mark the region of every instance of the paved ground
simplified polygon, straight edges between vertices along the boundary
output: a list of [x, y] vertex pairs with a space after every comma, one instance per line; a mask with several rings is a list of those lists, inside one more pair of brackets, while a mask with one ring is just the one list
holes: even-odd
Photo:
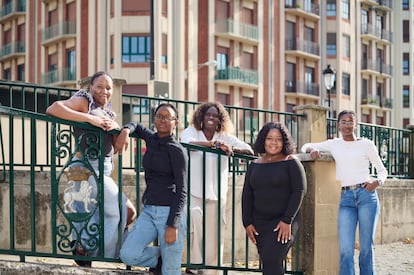
[[[94, 262], [92, 268], [81, 268], [77, 266], [70, 260], [43, 258], [26, 257], [26, 263], [20, 263], [18, 257], [5, 255], [0, 255], [0, 275], [27, 275], [62, 274], [115, 274], [148, 274], [145, 269], [134, 268], [132, 272], [125, 270], [125, 266], [121, 264], [104, 263]], [[375, 246], [376, 268], [377, 275], [414, 275], [414, 240], [407, 240], [407, 241]], [[260, 273], [248, 272], [229, 272], [229, 274], [256, 275]], [[359, 275], [357, 264], [358, 251], [356, 249], [356, 274]]]
[[[414, 275], [414, 240], [405, 240], [407, 241], [394, 243], [383, 245], [375, 245], [375, 266], [377, 275]], [[357, 267], [358, 251], [355, 256], [356, 275], [359, 275], [358, 265]]]

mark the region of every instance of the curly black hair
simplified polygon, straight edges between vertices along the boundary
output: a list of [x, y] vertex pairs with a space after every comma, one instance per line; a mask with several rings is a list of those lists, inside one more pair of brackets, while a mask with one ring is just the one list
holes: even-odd
[[231, 121], [228, 113], [222, 104], [217, 102], [208, 102], [198, 106], [196, 110], [193, 115], [192, 122], [194, 128], [198, 130], [202, 130], [202, 126], [204, 118], [204, 117], [206, 113], [210, 107], [214, 107], [217, 109], [219, 116], [219, 122], [220, 120], [218, 127], [216, 130], [218, 132], [224, 131], [222, 132], [232, 133], [233, 131], [233, 125]]
[[265, 153], [265, 141], [268, 134], [271, 129], [277, 129], [281, 132], [283, 139], [283, 143], [282, 154], [287, 155], [288, 155], [292, 154], [296, 152], [296, 145], [287, 127], [283, 124], [279, 122], [268, 122], [263, 126], [259, 132], [256, 140], [254, 144], [254, 149], [256, 153], [261, 154]]

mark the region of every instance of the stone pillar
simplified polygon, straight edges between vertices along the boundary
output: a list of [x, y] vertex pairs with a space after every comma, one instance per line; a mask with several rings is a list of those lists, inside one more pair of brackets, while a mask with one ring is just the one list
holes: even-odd
[[302, 105], [294, 108], [296, 113], [305, 115], [300, 119], [299, 123], [300, 129], [298, 139], [298, 145], [302, 145], [308, 142], [319, 142], [325, 140], [327, 135], [327, 125], [326, 121], [327, 117], [326, 115], [329, 108], [317, 105]]
[[[338, 274], [339, 270], [339, 247], [337, 231], [337, 217], [340, 194], [340, 185], [336, 182], [335, 169], [335, 163], [331, 155], [327, 154], [315, 161], [311, 159], [309, 154], [299, 154], [298, 156], [305, 168], [307, 179], [307, 192], [301, 210], [302, 220], [298, 242], [299, 255], [298, 259], [299, 263], [293, 263], [293, 266], [299, 265], [300, 270], [304, 270], [306, 275], [329, 275]], [[319, 106], [308, 105], [298, 107], [296, 112], [306, 115], [300, 121], [300, 132], [298, 144], [303, 144], [307, 142], [317, 142], [326, 140], [326, 112], [327, 108]]]

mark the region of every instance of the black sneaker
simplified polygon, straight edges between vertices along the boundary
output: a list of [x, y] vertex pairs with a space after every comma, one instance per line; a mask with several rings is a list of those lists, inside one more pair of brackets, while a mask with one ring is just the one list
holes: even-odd
[[[91, 267], [91, 261], [85, 260], [75, 260], [74, 258], [75, 263], [80, 266], [83, 267]], [[73, 255], [87, 255], [85, 254], [80, 254], [78, 251], [78, 246], [75, 247], [76, 243], [76, 240], [72, 240], [71, 244], [72, 252]]]
[[152, 268], [149, 269], [150, 273], [151, 271], [153, 275], [162, 275], [161, 271], [162, 265], [162, 259], [160, 255], [158, 258], [158, 261], [156, 267]]

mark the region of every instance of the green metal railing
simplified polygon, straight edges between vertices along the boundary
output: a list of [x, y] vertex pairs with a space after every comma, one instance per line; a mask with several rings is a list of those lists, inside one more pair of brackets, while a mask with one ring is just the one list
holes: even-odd
[[[3, 115], [2, 122], [7, 121], [8, 127], [2, 134], [9, 137], [14, 137], [19, 128], [25, 128], [25, 135], [31, 137], [24, 151], [28, 154], [29, 165], [21, 167], [13, 165], [15, 157], [13, 148], [20, 146], [19, 139], [9, 138], [5, 146], [8, 150], [6, 154], [10, 160], [7, 164], [3, 162], [7, 176], [4, 184], [8, 184], [9, 194], [8, 205], [2, 204], [9, 209], [8, 245], [0, 246], [0, 254], [20, 255], [22, 261], [28, 256], [48, 257], [113, 262], [119, 262], [118, 259], [105, 258], [102, 248], [95, 257], [83, 256], [73, 256], [70, 243], [73, 236], [80, 236], [83, 232], [87, 231], [92, 241], [90, 252], [105, 246], [103, 221], [104, 197], [103, 187], [104, 183], [103, 170], [103, 136], [105, 132], [86, 123], [74, 122], [50, 117], [43, 114], [8, 107], [0, 106], [0, 111]], [[248, 165], [255, 157], [236, 154], [228, 159], [230, 174], [228, 204], [231, 208], [231, 215], [227, 217], [227, 231], [230, 236], [226, 245], [230, 247], [230, 255], [227, 260], [214, 266], [198, 265], [193, 265], [187, 260], [182, 264], [186, 267], [194, 267], [223, 270], [224, 274], [232, 270], [261, 272], [261, 267], [255, 247], [249, 243], [247, 236], [239, 233], [241, 223], [237, 196], [240, 196], [244, 175]], [[79, 178], [70, 178], [69, 171], [72, 176], [77, 173], [87, 177], [93, 176], [98, 186], [96, 207], [92, 207], [90, 212], [73, 212], [65, 208], [65, 192], [71, 180], [76, 181], [83, 181]], [[127, 194], [131, 198], [135, 198], [137, 210], [141, 209], [140, 205], [141, 191], [145, 183], [141, 181], [141, 151], [137, 151], [134, 155], [134, 168], [136, 173], [134, 186], [135, 192]], [[29, 200], [28, 211], [19, 204], [19, 193], [22, 187], [17, 181], [15, 173], [23, 168], [27, 169], [30, 183], [26, 186]], [[39, 191], [38, 174], [41, 170], [50, 172], [50, 191]], [[205, 157], [207, 152], [217, 154], [219, 166], [223, 155], [221, 151], [189, 144], [183, 144], [187, 151], [200, 150]], [[30, 236], [30, 247], [20, 247], [18, 239], [19, 229], [22, 224], [21, 219], [25, 221], [26, 231]], [[124, 189], [123, 176], [124, 170], [122, 166], [118, 166], [116, 181], [119, 187], [118, 204], [122, 201], [122, 193]], [[38, 155], [49, 154], [50, 166], [42, 164], [42, 170], [38, 169], [39, 164]], [[50, 230], [40, 227], [37, 220], [40, 216], [49, 220]], [[37, 131], [45, 131], [48, 138], [45, 146], [37, 137]], [[99, 173], [95, 172], [89, 163], [89, 159], [99, 159]], [[77, 138], [73, 132], [73, 127], [82, 127], [87, 133]], [[75, 164], [81, 164], [88, 170], [75, 172], [68, 170]], [[91, 217], [95, 211], [99, 211], [99, 224], [91, 223]], [[285, 271], [289, 274], [303, 274], [296, 266]], [[84, 157], [76, 160], [73, 159], [75, 152], [81, 152]], [[83, 140], [87, 140], [88, 145], [87, 150], [81, 146]], [[188, 225], [187, 238], [187, 245], [189, 245], [190, 230]], [[45, 238], [39, 238], [46, 232], [50, 232], [50, 236]], [[50, 211], [45, 212], [44, 205], [50, 205]], [[119, 227], [118, 232], [119, 238], [123, 232], [123, 228]], [[118, 155], [118, 163], [122, 163], [122, 155]], [[191, 181], [188, 185], [188, 194], [191, 190]], [[218, 220], [224, 214], [218, 211]], [[111, 134], [119, 134], [118, 130], [113, 130]], [[190, 259], [190, 254], [188, 250], [186, 259]], [[188, 200], [187, 214], [189, 210], [190, 199]], [[203, 175], [210, 171], [203, 170]], [[239, 251], [245, 251], [242, 255]]]
[[[378, 148], [391, 177], [410, 178], [414, 173], [411, 169], [413, 160], [412, 144], [412, 134], [410, 130], [387, 127], [364, 123], [359, 123], [360, 132], [361, 136], [372, 139]], [[31, 84], [19, 82], [12, 82], [0, 81], [0, 102], [2, 106], [7, 106], [39, 113], [45, 113], [46, 108], [56, 100], [67, 99], [78, 90], [68, 88]], [[235, 135], [239, 138], [252, 145], [259, 130], [268, 121], [280, 121], [286, 124], [295, 140], [297, 141], [300, 127], [300, 119], [303, 115], [259, 109], [230, 106], [225, 106], [233, 122], [235, 130]], [[176, 130], [176, 135], [179, 139], [181, 131], [189, 125], [193, 112], [200, 103], [196, 102], [123, 94], [122, 99], [122, 124], [132, 121], [139, 121], [152, 128], [153, 124], [152, 114], [156, 106], [161, 102], [169, 102], [176, 106], [180, 114], [180, 123]], [[134, 153], [145, 151], [145, 146], [139, 141], [136, 146], [131, 146], [128, 152], [124, 153], [123, 164], [124, 169], [134, 169]], [[23, 152], [14, 159], [14, 166], [26, 167], [32, 164], [25, 149], [26, 143], [22, 143]], [[336, 119], [327, 119], [327, 138], [338, 137]], [[49, 153], [42, 159], [39, 155], [35, 161], [35, 166], [41, 170], [46, 166], [50, 166]], [[38, 142], [47, 144], [49, 137], [38, 138]], [[25, 136], [25, 127], [20, 127], [23, 136]], [[2, 163], [8, 164], [9, 160], [6, 156]], [[46, 132], [49, 126], [45, 125]], [[297, 144], [299, 149], [302, 144]], [[58, 167], [63, 164], [57, 163]]]

